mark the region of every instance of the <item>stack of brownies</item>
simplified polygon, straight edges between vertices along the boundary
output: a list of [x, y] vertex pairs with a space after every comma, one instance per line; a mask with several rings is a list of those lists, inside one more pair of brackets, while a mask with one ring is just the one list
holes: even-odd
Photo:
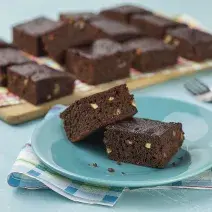
[[64, 129], [69, 140], [73, 142], [79, 142], [83, 140], [86, 142], [90, 142], [94, 139], [99, 142], [104, 141], [107, 153], [110, 159], [120, 162], [124, 162], [158, 168], [164, 168], [182, 145], [184, 138], [184, 134], [181, 123], [165, 123], [148, 119], [134, 118], [132, 117], [138, 112], [132, 95], [130, 95], [126, 85], [120, 85], [108, 90], [82, 99], [77, 101], [71, 105], [64, 111], [60, 115], [63, 121]]
[[[179, 56], [196, 61], [202, 61], [212, 57], [212, 35], [198, 30], [189, 28], [186, 24], [179, 23], [170, 19], [163, 17], [143, 8], [131, 5], [125, 5], [103, 10], [98, 14], [86, 12], [82, 13], [64, 13], [60, 14], [60, 20], [55, 21], [45, 17], [40, 17], [17, 25], [13, 27], [13, 46], [0, 40], [0, 84], [7, 87], [10, 91], [34, 104], [39, 104], [72, 93], [74, 88], [74, 80], [77, 79], [88, 84], [95, 85], [129, 77], [131, 67], [143, 73], [148, 72], [153, 72], [165, 67], [175, 65]], [[48, 67], [37, 64], [29, 60], [20, 50], [35, 56], [49, 56], [64, 67], [65, 72], [59, 72]]]

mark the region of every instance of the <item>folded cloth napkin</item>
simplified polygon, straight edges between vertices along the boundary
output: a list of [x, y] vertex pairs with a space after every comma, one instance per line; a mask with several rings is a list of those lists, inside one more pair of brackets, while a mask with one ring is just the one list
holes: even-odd
[[[13, 166], [11, 171], [8, 176], [8, 184], [13, 187], [17, 187], [29, 189], [50, 189], [71, 200], [91, 204], [96, 204], [108, 206], [114, 206], [120, 196], [123, 192], [127, 190], [126, 188], [104, 187], [97, 186], [93, 185], [89, 185], [85, 183], [74, 180], [69, 179], [65, 177], [59, 175], [55, 173], [45, 166], [37, 157], [33, 151], [30, 143], [27, 143], [23, 148], [17, 158]], [[205, 189], [212, 189], [212, 170], [209, 170], [199, 175], [186, 180], [166, 185], [148, 188], [138, 188], [141, 189], [171, 189], [182, 188]], [[56, 105], [49, 111], [45, 118], [46, 119], [57, 113], [66, 107], [62, 105]]]

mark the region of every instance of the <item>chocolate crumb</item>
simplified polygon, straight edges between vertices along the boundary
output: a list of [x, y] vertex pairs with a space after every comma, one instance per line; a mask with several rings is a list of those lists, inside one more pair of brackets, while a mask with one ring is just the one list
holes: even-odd
[[97, 163], [93, 163], [93, 165], [92, 163], [93, 167], [98, 167]]
[[177, 159], [182, 160], [183, 160], [183, 156], [182, 156]]
[[98, 167], [97, 163], [91, 163], [93, 164], [88, 164], [89, 166]]
[[117, 165], [121, 165], [121, 162], [117, 161], [117, 163], [116, 161]]
[[116, 171], [112, 168], [108, 168], [108, 171], [110, 172], [114, 172]]
[[174, 166], [175, 168], [176, 164], [175, 161], [174, 163], [173, 161], [172, 166]]

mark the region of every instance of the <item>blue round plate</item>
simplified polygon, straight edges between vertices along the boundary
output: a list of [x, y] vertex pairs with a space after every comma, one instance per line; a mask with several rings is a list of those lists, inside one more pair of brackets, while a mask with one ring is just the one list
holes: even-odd
[[[158, 169], [150, 168], [128, 164], [119, 165], [115, 162], [108, 159], [104, 149], [101, 145], [93, 145], [92, 143], [84, 142], [71, 143], [67, 138], [63, 129], [63, 125], [59, 117], [59, 114], [49, 119], [43, 121], [34, 132], [32, 136], [32, 145], [35, 152], [42, 162], [52, 169], [60, 174], [73, 179], [94, 184], [111, 186], [126, 187], [137, 187], [154, 186], [179, 181], [198, 174], [212, 167], [212, 117], [212, 112], [203, 107], [196, 105], [172, 99], [152, 97], [145, 97], [137, 96], [136, 101], [138, 112], [137, 117], [147, 118], [164, 121], [182, 122], [185, 133], [185, 140], [182, 148], [165, 169]], [[112, 173], [108, 172], [108, 168], [112, 168], [116, 171]], [[98, 167], [89, 166], [93, 163], [97, 163]]]

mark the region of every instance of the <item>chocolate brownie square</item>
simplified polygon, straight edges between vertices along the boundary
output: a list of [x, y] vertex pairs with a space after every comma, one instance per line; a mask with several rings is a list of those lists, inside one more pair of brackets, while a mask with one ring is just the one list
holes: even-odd
[[72, 76], [65, 72], [58, 71], [49, 67], [44, 65], [40, 65], [34, 62], [26, 64], [11, 66], [8, 69], [8, 90], [26, 100], [31, 103], [35, 105], [49, 101], [55, 99], [68, 95], [72, 93], [74, 88], [74, 79]]
[[178, 28], [180, 29], [169, 30], [166, 35], [163, 42], [173, 45], [177, 47], [177, 50], [179, 55], [190, 60], [193, 60], [199, 62], [203, 61], [203, 60], [212, 58], [212, 35], [208, 33], [196, 29], [186, 28]]
[[22, 64], [27, 63], [32, 61], [24, 55], [22, 51], [12, 48], [1, 48], [0, 51], [0, 85], [3, 86], [7, 86], [7, 67], [12, 66], [10, 65]]
[[129, 23], [131, 16], [137, 14], [151, 14], [152, 12], [146, 9], [132, 5], [121, 5], [123, 6], [119, 6], [111, 8], [106, 9], [101, 11], [100, 14], [110, 19], [113, 19], [118, 21], [121, 22]]
[[118, 86], [114, 87], [106, 91], [98, 93], [88, 97], [86, 97], [77, 101], [68, 107], [65, 111], [60, 114], [61, 119], [63, 119], [64, 127], [67, 136], [70, 141], [75, 142], [81, 140], [94, 132], [99, 129], [108, 125], [127, 118], [131, 117], [138, 112], [133, 101], [133, 95], [130, 95], [128, 89], [125, 84]]
[[121, 42], [131, 39], [143, 36], [144, 35], [142, 31], [137, 28], [133, 26], [127, 24], [104, 18], [100, 19], [94, 20], [92, 20], [90, 24], [92, 25], [94, 29], [98, 31], [98, 37], [101, 38], [108, 38]]
[[188, 25], [180, 23], [179, 23], [170, 19], [165, 18], [165, 17], [154, 15], [134, 15], [131, 17], [130, 24], [131, 24], [137, 27], [143, 31], [146, 35], [153, 37], [159, 38], [163, 38], [167, 30], [170, 29], [180, 27], [185, 27]]
[[46, 55], [46, 53], [42, 40], [42, 36], [44, 36], [48, 31], [53, 29], [61, 25], [61, 23], [59, 22], [54, 21], [44, 17], [38, 17], [38, 18], [31, 20], [21, 24], [19, 24], [13, 27], [13, 43], [19, 48], [33, 55], [37, 56], [41, 56]]
[[177, 52], [175, 46], [170, 45], [166, 44], [161, 40], [160, 40], [153, 38], [144, 38], [142, 39], [137, 39], [126, 42], [123, 45], [125, 48], [133, 52], [133, 58], [132, 67], [138, 70], [138, 71], [145, 72], [155, 71], [162, 68], [176, 64], [177, 62], [178, 57]]
[[87, 13], [72, 13], [74, 14], [69, 14], [68, 18], [64, 14], [60, 17], [64, 20], [64, 24], [54, 29], [48, 33], [43, 37], [43, 41], [45, 45], [45, 48], [48, 53], [48, 55], [61, 64], [64, 64], [65, 57], [65, 53], [68, 48], [71, 47], [82, 45], [86, 45], [91, 43], [95, 40], [97, 36], [98, 30], [93, 28], [90, 24], [90, 21], [96, 19], [100, 18], [99, 16], [91, 15]]
[[67, 71], [72, 73], [80, 80], [88, 84], [96, 85], [98, 84], [129, 77], [132, 58], [132, 53], [129, 51], [125, 51], [121, 44], [111, 40], [107, 39], [99, 39], [92, 43], [91, 45], [77, 48], [72, 48], [67, 51], [66, 61]]
[[104, 137], [104, 142], [106, 146], [106, 150], [110, 159], [121, 162], [131, 163], [136, 165], [147, 166], [155, 168], [163, 168], [167, 165], [170, 160], [177, 152], [182, 145], [184, 138], [184, 134], [181, 123], [168, 123], [152, 120], [136, 118], [126, 120], [110, 125], [108, 125], [105, 130]]

